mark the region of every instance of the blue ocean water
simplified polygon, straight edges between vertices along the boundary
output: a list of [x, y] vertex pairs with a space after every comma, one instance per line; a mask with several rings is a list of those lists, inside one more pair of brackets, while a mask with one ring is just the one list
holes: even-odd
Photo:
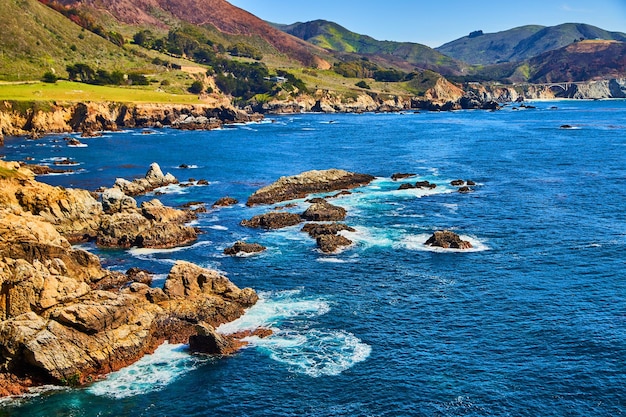
[[[88, 147], [71, 148], [56, 134], [35, 141], [9, 137], [0, 152], [12, 161], [32, 157], [37, 164], [70, 157], [79, 163], [76, 174], [39, 177], [50, 184], [94, 189], [112, 185], [116, 177], [141, 177], [153, 161], [180, 179], [208, 179], [209, 186], [169, 187], [159, 199], [173, 207], [193, 201], [213, 202], [227, 194], [242, 201], [238, 206], [201, 213], [196, 225], [204, 232], [196, 244], [174, 250], [100, 250], [88, 244], [108, 268], [124, 270], [136, 265], [158, 273], [155, 285], [161, 285], [174, 260], [182, 259], [222, 271], [239, 286], [256, 288], [262, 300], [239, 320], [220, 329], [225, 332], [262, 325], [273, 328], [274, 335], [265, 340], [251, 339], [249, 347], [231, 357], [218, 359], [189, 356], [184, 345], [163, 345], [155, 354], [84, 389], [52, 389], [0, 403], [0, 415], [57, 416], [223, 416], [617, 416], [626, 414], [626, 220], [626, 101], [563, 101], [534, 103], [537, 109], [393, 114], [275, 116], [259, 124], [240, 125], [206, 133], [163, 129], [149, 136], [135, 130], [106, 134], [103, 138], [81, 139]], [[296, 227], [278, 231], [259, 231], [241, 227], [238, 222], [269, 209], [242, 205], [252, 192], [284, 175], [325, 168], [339, 168], [376, 175], [376, 182], [332, 203], [346, 207], [355, 245], [336, 255], [318, 253], [314, 241]], [[452, 229], [474, 244], [474, 250], [463, 252], [429, 250], [422, 244], [434, 230]], [[402, 190], [389, 178], [394, 172], [411, 172], [438, 185], [434, 191]], [[268, 246], [266, 253], [248, 257], [225, 257], [222, 250], [241, 238]], [[475, 180], [474, 193], [460, 194], [449, 183], [456, 178]], [[307, 205], [301, 200], [293, 211], [302, 212]]]

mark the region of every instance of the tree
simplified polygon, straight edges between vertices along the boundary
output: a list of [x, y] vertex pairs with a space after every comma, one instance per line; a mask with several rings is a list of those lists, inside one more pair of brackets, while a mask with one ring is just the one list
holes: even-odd
[[202, 82], [197, 80], [195, 81], [194, 81], [188, 89], [189, 92], [193, 94], [199, 94], [204, 90], [204, 86]]
[[57, 83], [55, 82], [59, 79], [58, 78], [53, 72], [49, 71], [43, 74], [42, 81], [46, 83]]
[[366, 89], [370, 89], [371, 87], [363, 80], [360, 81], [355, 84], [358, 87]]

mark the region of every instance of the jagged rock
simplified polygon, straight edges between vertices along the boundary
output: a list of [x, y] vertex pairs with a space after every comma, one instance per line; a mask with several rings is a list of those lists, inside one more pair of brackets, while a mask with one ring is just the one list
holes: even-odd
[[295, 176], [287, 177], [282, 177], [274, 183], [258, 190], [249, 197], [246, 205], [251, 206], [261, 204], [272, 204], [280, 202], [304, 197], [308, 194], [334, 191], [344, 189], [350, 189], [368, 184], [375, 178], [371, 175], [354, 173], [336, 169], [321, 171], [308, 171]]
[[116, 213], [110, 216], [104, 217], [96, 239], [96, 243], [101, 246], [106, 247], [112, 247], [129, 248], [137, 245], [137, 236], [144, 231], [151, 227], [151, 222], [140, 213], [136, 211], [132, 212]]
[[319, 248], [322, 252], [327, 253], [332, 253], [338, 251], [341, 247], [350, 246], [353, 242], [347, 238], [341, 235], [324, 234], [317, 237], [316, 241]]
[[197, 232], [195, 228], [173, 223], [158, 223], [136, 235], [136, 246], [147, 248], [156, 248], [163, 249], [172, 248], [190, 243], [197, 239]]
[[10, 173], [0, 179], [0, 207], [9, 208], [13, 210], [29, 212], [40, 216], [49, 223], [53, 224], [60, 233], [72, 242], [77, 242], [96, 235], [102, 213], [102, 206], [87, 190], [66, 189], [61, 187], [55, 187], [35, 181], [33, 172], [17, 164], [0, 161], [0, 167], [5, 169]]
[[271, 212], [255, 216], [249, 220], [243, 220], [240, 225], [253, 228], [274, 229], [278, 229], [296, 225], [302, 222], [302, 218], [297, 214], [286, 212]]
[[470, 242], [461, 240], [460, 236], [453, 232], [446, 230], [441, 231], [437, 231], [424, 243], [427, 245], [440, 247], [444, 248], [467, 249], [473, 248]]
[[122, 212], [103, 217], [96, 239], [97, 245], [105, 247], [117, 247], [128, 248], [134, 246], [150, 248], [170, 248], [186, 244], [197, 239], [197, 231], [193, 228], [183, 224], [196, 217], [194, 213], [188, 211], [178, 210], [165, 206], [157, 199], [141, 203], [141, 210]]
[[222, 207], [226, 207], [238, 204], [238, 200], [234, 198], [226, 196], [219, 199], [212, 205], [213, 208]]
[[398, 190], [402, 190], [413, 189], [416, 187], [413, 184], [409, 183], [402, 183], [398, 188]]
[[345, 219], [347, 213], [345, 209], [341, 207], [333, 205], [322, 199], [322, 200], [314, 203], [302, 214], [302, 218], [311, 221], [340, 221]]
[[135, 199], [123, 193], [121, 189], [113, 187], [114, 188], [107, 188], [102, 192], [101, 197], [102, 206], [105, 213], [110, 214], [118, 213], [137, 209], [137, 203]]
[[470, 187], [466, 186], [463, 186], [458, 189], [458, 192], [464, 194], [472, 192], [472, 189]]
[[134, 196], [146, 193], [160, 187], [172, 184], [177, 184], [178, 181], [172, 174], [168, 173], [164, 175], [159, 165], [155, 162], [150, 165], [150, 166], [144, 178], [133, 180], [132, 182], [122, 178], [117, 178], [113, 187], [119, 188], [125, 194], [129, 196]]
[[453, 186], [463, 186], [465, 183], [465, 181], [461, 179], [457, 179], [459, 180], [454, 180], [449, 183]]
[[316, 238], [322, 235], [332, 234], [331, 235], [337, 234], [342, 231], [346, 231], [355, 232], [355, 229], [345, 224], [341, 223], [308, 223], [303, 226], [302, 231], [309, 234], [312, 238]]
[[356, 229], [341, 223], [326, 223], [322, 224], [318, 223], [307, 223], [302, 229], [302, 231], [308, 233], [311, 237], [316, 239], [317, 246], [322, 252], [329, 253], [335, 252], [342, 247], [351, 245], [353, 242], [344, 236], [337, 234], [342, 231], [347, 231], [354, 232]]
[[262, 245], [254, 243], [249, 243], [242, 241], [238, 241], [231, 247], [225, 249], [223, 254], [232, 255], [236, 255], [242, 253], [258, 253], [267, 249]]
[[216, 332], [215, 329], [207, 325], [199, 324], [196, 327], [196, 334], [191, 336], [189, 339], [189, 348], [191, 352], [207, 354], [220, 354], [220, 355], [232, 353], [234, 350], [232, 340]]
[[417, 174], [411, 173], [395, 173], [391, 176], [392, 180], [397, 181], [397, 180], [412, 177], [416, 175]]

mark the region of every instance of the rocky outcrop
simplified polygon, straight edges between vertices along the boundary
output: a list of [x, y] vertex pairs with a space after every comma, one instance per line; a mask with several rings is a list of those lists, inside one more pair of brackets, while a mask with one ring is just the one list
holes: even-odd
[[168, 104], [88, 103], [72, 103], [66, 104], [46, 103], [23, 110], [9, 101], [5, 101], [0, 109], [0, 135], [20, 135], [58, 132], [95, 132], [105, 130], [117, 130], [123, 128], [156, 128], [166, 126], [183, 129], [194, 128], [209, 129], [218, 127], [228, 123], [256, 121], [263, 118], [257, 114], [249, 114], [235, 108], [226, 100], [211, 105], [205, 104], [184, 105]]
[[154, 199], [143, 203], [140, 209], [128, 209], [103, 217], [96, 238], [96, 242], [99, 246], [128, 248], [133, 246], [149, 248], [170, 248], [189, 243], [197, 239], [197, 230], [184, 224], [196, 218], [195, 213], [189, 211], [179, 210], [164, 206], [159, 200]]
[[441, 231], [436, 231], [425, 243], [425, 245], [434, 246], [443, 248], [464, 249], [471, 249], [472, 247], [471, 243], [467, 241], [462, 240], [459, 235], [453, 232], [446, 230]]
[[131, 181], [121, 178], [117, 178], [113, 187], [119, 189], [126, 195], [131, 196], [135, 196], [149, 192], [157, 188], [173, 184], [177, 184], [179, 182], [171, 173], [164, 174], [158, 164], [154, 161], [150, 166], [144, 178], [138, 179]]
[[302, 218], [298, 214], [286, 212], [271, 212], [255, 216], [248, 220], [243, 220], [240, 225], [253, 228], [274, 229], [278, 229], [296, 225], [302, 222]]
[[351, 245], [353, 242], [339, 233], [343, 231], [355, 232], [355, 229], [345, 224], [339, 223], [307, 223], [302, 229], [302, 231], [308, 233], [312, 238], [316, 239], [317, 245], [320, 250], [325, 253], [333, 253], [343, 247]]
[[[20, 216], [2, 211], [0, 217], [0, 352], [0, 371], [6, 374], [0, 381], [16, 382], [10, 375], [16, 373], [27, 376], [26, 381], [78, 384], [98, 375], [119, 369], [137, 360], [166, 340], [186, 343], [188, 338], [195, 333], [195, 325], [217, 326], [238, 317], [258, 299], [251, 289], [242, 290], [216, 272], [180, 261], [173, 267], [163, 288], [153, 288], [136, 281], [146, 279], [130, 271], [126, 281], [133, 284], [120, 286], [120, 274], [111, 278], [111, 273], [101, 268], [98, 257], [72, 247], [50, 224], [35, 216], [24, 214]], [[3, 392], [19, 393], [19, 387], [11, 386]], [[116, 280], [117, 285], [106, 285], [111, 279]], [[103, 285], [109, 290], [95, 289]]]
[[282, 177], [274, 183], [258, 190], [248, 198], [246, 205], [251, 206], [262, 204], [270, 204], [304, 197], [309, 194], [335, 191], [345, 189], [350, 189], [369, 184], [375, 177], [366, 174], [352, 173], [347, 171], [335, 169], [320, 171], [315, 170], [305, 172], [295, 176]]
[[250, 254], [262, 252], [267, 249], [264, 246], [256, 243], [250, 243], [242, 241], [237, 241], [233, 246], [225, 249], [223, 254], [235, 256], [242, 254]]
[[316, 238], [317, 245], [320, 250], [325, 253], [332, 253], [336, 252], [341, 248], [351, 245], [353, 242], [344, 236], [342, 235], [325, 234], [320, 236]]
[[72, 242], [77, 242], [95, 236], [99, 227], [99, 221], [103, 212], [100, 203], [86, 190], [67, 189], [60, 187], [54, 187], [35, 181], [33, 173], [16, 162], [6, 162], [0, 161], [0, 207], [16, 212], [29, 212], [53, 225], [64, 236]]
[[234, 198], [226, 196], [219, 199], [212, 205], [213, 208], [217, 208], [226, 207], [238, 204], [238, 200]]
[[347, 212], [344, 208], [330, 204], [325, 199], [320, 199], [320, 200], [310, 205], [302, 215], [302, 218], [309, 221], [340, 221], [345, 219]]

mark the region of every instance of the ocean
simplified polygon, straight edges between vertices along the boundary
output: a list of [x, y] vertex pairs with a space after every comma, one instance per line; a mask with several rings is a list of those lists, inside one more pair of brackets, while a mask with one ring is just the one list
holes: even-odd
[[[91, 189], [112, 185], [118, 176], [130, 179], [144, 175], [153, 161], [182, 181], [206, 179], [209, 185], [168, 186], [158, 198], [172, 207], [199, 200], [210, 205], [224, 195], [239, 199], [238, 206], [202, 212], [194, 225], [203, 232], [195, 244], [171, 250], [103, 250], [87, 243], [83, 247], [98, 254], [107, 268], [123, 271], [134, 265], [155, 272], [154, 285], [161, 285], [175, 260], [187, 260], [225, 273], [238, 287], [253, 287], [262, 299], [240, 319], [219, 329], [226, 332], [263, 325], [275, 331], [268, 339], [251, 338], [249, 346], [229, 358], [191, 356], [184, 345], [163, 345], [152, 355], [86, 388], [47, 387], [22, 398], [1, 401], [0, 416], [619, 416], [626, 412], [626, 101], [533, 101], [534, 108], [514, 110], [512, 104], [500, 111], [410, 112], [390, 114], [308, 114], [269, 116], [261, 123], [229, 126], [215, 131], [156, 130], [150, 135], [136, 129], [110, 133], [98, 138], [80, 138], [85, 147], [67, 147], [62, 135], [48, 135], [41, 139], [7, 138], [1, 152], [8, 161], [30, 158], [40, 165], [67, 158], [77, 161], [74, 174], [40, 176], [39, 180], [55, 185]], [[375, 175], [376, 181], [332, 202], [348, 210], [346, 223], [357, 230], [345, 235], [356, 243], [338, 254], [321, 254], [299, 225], [273, 232], [240, 227], [239, 222], [270, 209], [243, 205], [253, 191], [286, 175], [330, 167]], [[422, 244], [435, 230], [451, 229], [473, 244], [471, 251], [435, 250]], [[265, 253], [244, 257], [223, 256], [223, 250], [239, 239], [267, 245]], [[426, 180], [437, 184], [436, 189], [397, 190], [400, 183]], [[461, 195], [450, 183], [454, 179], [474, 180], [473, 192]], [[392, 181], [392, 173], [416, 173], [414, 178]], [[308, 204], [300, 199], [291, 211], [301, 213]]]

